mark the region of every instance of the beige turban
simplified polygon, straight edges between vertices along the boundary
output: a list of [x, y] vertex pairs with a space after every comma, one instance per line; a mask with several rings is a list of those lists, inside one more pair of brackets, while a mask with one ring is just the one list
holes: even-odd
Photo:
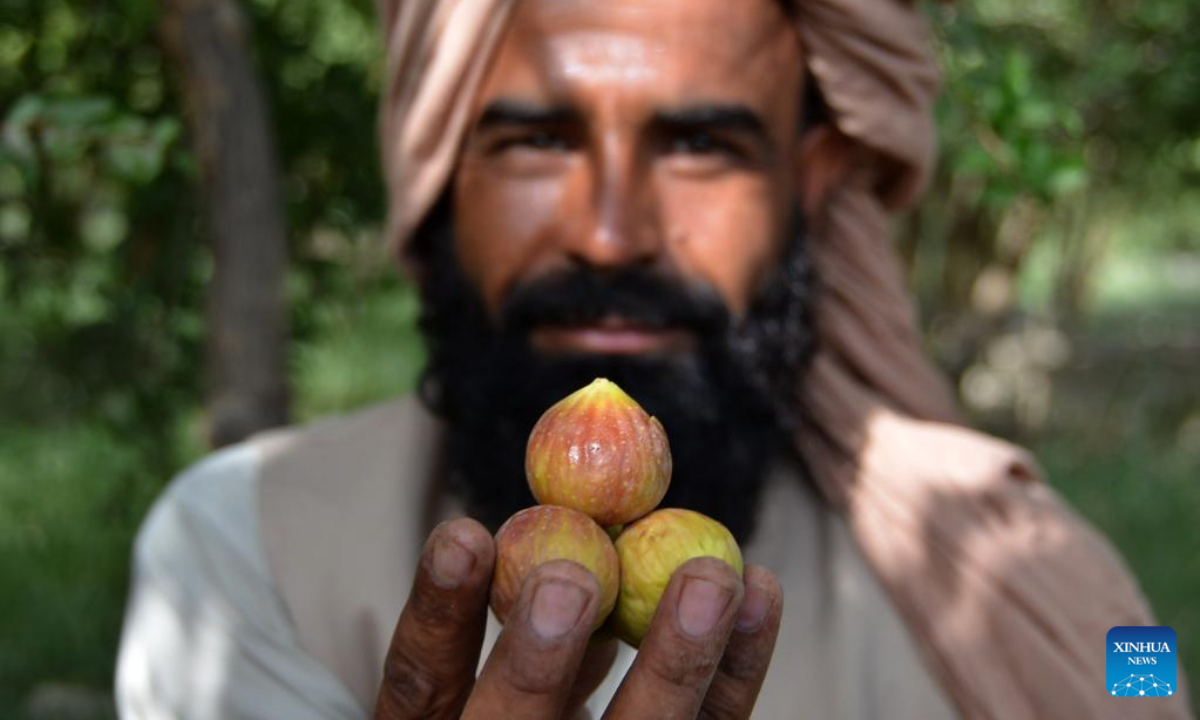
[[[896, 0], [797, 0], [795, 22], [805, 56], [839, 131], [862, 147], [852, 176], [828, 198], [810, 245], [820, 284], [817, 317], [819, 350], [812, 369], [799, 385], [806, 424], [796, 441], [824, 495], [846, 518], [863, 553], [896, 604], [938, 680], [966, 718], [1176, 718], [1189, 716], [1182, 671], [1177, 696], [1170, 700], [1114, 702], [1105, 689], [1105, 636], [1111, 626], [1155, 624], [1137, 585], [1108, 543], [1073, 513], [1039, 477], [1033, 461], [1020, 449], [960, 427], [947, 384], [923, 354], [900, 263], [889, 243], [889, 212], [917, 198], [932, 165], [935, 141], [931, 106], [939, 83], [925, 24], [910, 4]], [[445, 188], [468, 122], [472, 101], [511, 12], [513, 0], [384, 0], [382, 16], [388, 38], [388, 70], [381, 116], [382, 143], [390, 200], [389, 239], [399, 249]]]

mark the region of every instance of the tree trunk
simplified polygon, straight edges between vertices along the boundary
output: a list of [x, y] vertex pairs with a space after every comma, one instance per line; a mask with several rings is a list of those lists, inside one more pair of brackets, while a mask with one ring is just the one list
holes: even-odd
[[214, 265], [207, 295], [208, 432], [210, 444], [215, 447], [235, 442], [256, 431], [287, 422], [289, 399], [286, 369], [287, 317], [283, 294], [286, 248], [280, 175], [264, 93], [251, 56], [244, 15], [235, 0], [163, 0], [161, 26], [166, 47], [173, 60], [186, 105], [193, 146], [201, 168], [203, 203]]

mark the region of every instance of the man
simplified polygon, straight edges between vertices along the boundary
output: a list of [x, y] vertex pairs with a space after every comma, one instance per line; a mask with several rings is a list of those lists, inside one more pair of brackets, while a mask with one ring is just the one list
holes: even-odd
[[[421, 287], [430, 357], [420, 396], [262, 438], [216, 455], [174, 482], [142, 530], [118, 676], [119, 706], [126, 717], [558, 717], [580, 708], [613, 718], [726, 717], [902, 718], [1187, 717], [1186, 694], [1126, 705], [1105, 692], [1102, 647], [1108, 626], [1153, 623], [1135, 584], [1106, 543], [1057, 501], [1019, 450], [959, 428], [948, 392], [921, 354], [896, 261], [885, 245], [887, 211], [914, 199], [931, 160], [930, 104], [936, 83], [920, 18], [899, 0], [411, 0], [383, 7], [390, 55], [381, 134], [392, 198], [391, 240]], [[484, 618], [494, 552], [488, 531], [531, 500], [522, 477], [524, 440], [541, 410], [598, 375], [613, 378], [664, 422], [671, 439], [676, 472], [667, 504], [697, 508], [729, 525], [753, 563], [741, 579], [715, 559], [692, 560], [675, 575], [640, 653], [587, 641], [598, 595], [594, 578], [572, 563], [548, 563], [528, 581], [503, 632]]]

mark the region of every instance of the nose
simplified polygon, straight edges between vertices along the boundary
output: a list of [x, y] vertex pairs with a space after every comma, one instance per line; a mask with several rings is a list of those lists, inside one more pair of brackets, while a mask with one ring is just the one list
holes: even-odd
[[651, 265], [658, 261], [664, 248], [657, 218], [655, 195], [649, 181], [639, 165], [636, 151], [632, 144], [615, 138], [604, 142], [589, 161], [587, 206], [575, 228], [566, 239], [566, 252], [573, 263], [601, 270], [612, 270], [632, 265]]

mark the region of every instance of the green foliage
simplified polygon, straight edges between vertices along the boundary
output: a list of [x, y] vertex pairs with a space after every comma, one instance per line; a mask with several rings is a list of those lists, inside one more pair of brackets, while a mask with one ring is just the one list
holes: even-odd
[[183, 142], [180, 119], [165, 90], [168, 85], [154, 39], [153, 13], [145, 3], [118, 3], [93, 14], [73, 4], [53, 1], [8, 3], [19, 20], [0, 34], [0, 52], [7, 60], [0, 75], [0, 107], [4, 107], [0, 154], [0, 294], [6, 310], [0, 318], [0, 363], [7, 369], [0, 377], [0, 423], [65, 423], [92, 417], [126, 436], [152, 466], [165, 471], [177, 461], [165, 434], [182, 406], [194, 401], [201, 333], [200, 290], [205, 273], [204, 256], [195, 239], [193, 193], [195, 173]]
[[1082, 118], [1074, 107], [1054, 102], [1048, 83], [1036, 76], [1034, 55], [1020, 43], [997, 49], [995, 38], [978, 23], [959, 20], [946, 24], [948, 52], [942, 54], [948, 80], [939, 109], [939, 124], [942, 134], [942, 154], [952, 176], [976, 180], [979, 194], [969, 201], [1003, 209], [1027, 193], [1046, 203], [1082, 187], [1088, 182], [1081, 151]]
[[[85, 6], [60, 0], [15, 0], [9, 3], [15, 23], [0, 30], [0, 93], [4, 130], [0, 143], [0, 295], [7, 310], [0, 319], [0, 359], [7, 371], [0, 378], [0, 418], [59, 420], [94, 417], [137, 436], [164, 476], [174, 463], [163, 432], [198, 402], [203, 390], [203, 288], [209, 269], [198, 202], [198, 175], [182, 130], [186, 124], [176, 82], [156, 35], [157, 3], [135, 0]], [[380, 52], [371, 0], [263, 0], [246, 5], [255, 34], [255, 50], [267, 87], [283, 162], [286, 209], [294, 260], [289, 290], [295, 334], [301, 341], [312, 331], [312, 301], [345, 293], [361, 282], [374, 282], [385, 265], [378, 254], [370, 254], [371, 268], [356, 260], [373, 241], [384, 210], [374, 131]]]
[[419, 373], [424, 364], [424, 347], [415, 325], [419, 308], [417, 294], [411, 286], [391, 280], [358, 288], [358, 292], [346, 292], [313, 308], [313, 331], [311, 339], [297, 343], [292, 376], [297, 388], [296, 409], [299, 420], [312, 419], [328, 413], [344, 412], [410, 391], [416, 386]]
[[[1086, 161], [1092, 181], [1101, 186], [1121, 185], [1128, 193], [1139, 193], [1138, 185], [1154, 178], [1171, 188], [1200, 181], [1192, 151], [1200, 108], [1200, 50], [1194, 40], [1200, 27], [1200, 8], [1181, 0], [1117, 3], [1064, 0], [1048, 3], [985, 1], [937, 8], [934, 15], [947, 72], [947, 94], [941, 117], [946, 153], [956, 166], [977, 153], [967, 148], [973, 142], [994, 161], [970, 160], [971, 164], [998, 172], [1014, 170], [1020, 159], [1030, 164], [1021, 191], [1044, 194], [1064, 181], [1053, 182], [1054, 175]], [[993, 132], [999, 142], [992, 149], [982, 133]]]
[[309, 301], [337, 294], [365, 278], [378, 276], [383, 269], [380, 254], [367, 252], [371, 266], [362, 266], [363, 248], [373, 246], [384, 214], [384, 197], [376, 138], [377, 94], [383, 64], [372, 0], [255, 0], [246, 4], [255, 28], [256, 47], [275, 119], [274, 128], [283, 159], [288, 221], [292, 242], [294, 271], [302, 277], [292, 284], [293, 325], [301, 339], [310, 331], [310, 318], [301, 308]]
[[1079, 327], [1110, 298], [1100, 292], [1124, 260], [1144, 254], [1179, 255], [1200, 251], [1194, 200], [1200, 196], [1200, 174], [1195, 163], [1197, 94], [1181, 88], [1200, 87], [1200, 58], [1194, 40], [1200, 6], [1178, 0], [1153, 0], [1147, 3], [1096, 3], [1068, 0], [1034, 3], [981, 0], [929, 5], [945, 78], [945, 92], [937, 108], [942, 154], [926, 198], [902, 226], [900, 239], [935, 356], [960, 380], [982, 361], [992, 340], [1037, 312], [1063, 328]]
[[48, 679], [103, 687], [110, 682], [113, 656], [124, 608], [128, 553], [137, 524], [160, 485], [157, 478], [146, 476], [145, 465], [135, 446], [100, 423], [53, 427], [0, 426], [0, 568], [0, 673], [0, 714], [10, 718], [23, 692], [39, 680]]
[[[130, 0], [83, 4], [62, 0], [7, 0], [0, 35], [0, 421], [0, 680], [0, 714], [9, 718], [37, 682], [53, 680], [108, 686], [127, 582], [129, 543], [150, 501], [170, 476], [201, 451], [196, 427], [204, 383], [203, 287], [210, 270], [199, 209], [198, 172], [187, 142], [185, 114], [174, 76], [157, 34], [158, 2]], [[293, 263], [287, 283], [297, 347], [293, 362], [302, 376], [316, 374], [336, 403], [361, 400], [363, 378], [387, 378], [396, 392], [411, 382], [412, 364], [376, 362], [376, 373], [343, 370], [339, 386], [307, 349], [313, 335], [337, 321], [351, 328], [360, 292], [383, 285], [405, 304], [377, 308], [397, 325], [380, 346], [415, 358], [411, 305], [378, 252], [369, 253], [384, 209], [374, 134], [380, 52], [371, 0], [267, 0], [247, 4], [257, 58], [267, 85], [282, 162]], [[300, 407], [310, 414], [331, 408], [302, 392]]]

